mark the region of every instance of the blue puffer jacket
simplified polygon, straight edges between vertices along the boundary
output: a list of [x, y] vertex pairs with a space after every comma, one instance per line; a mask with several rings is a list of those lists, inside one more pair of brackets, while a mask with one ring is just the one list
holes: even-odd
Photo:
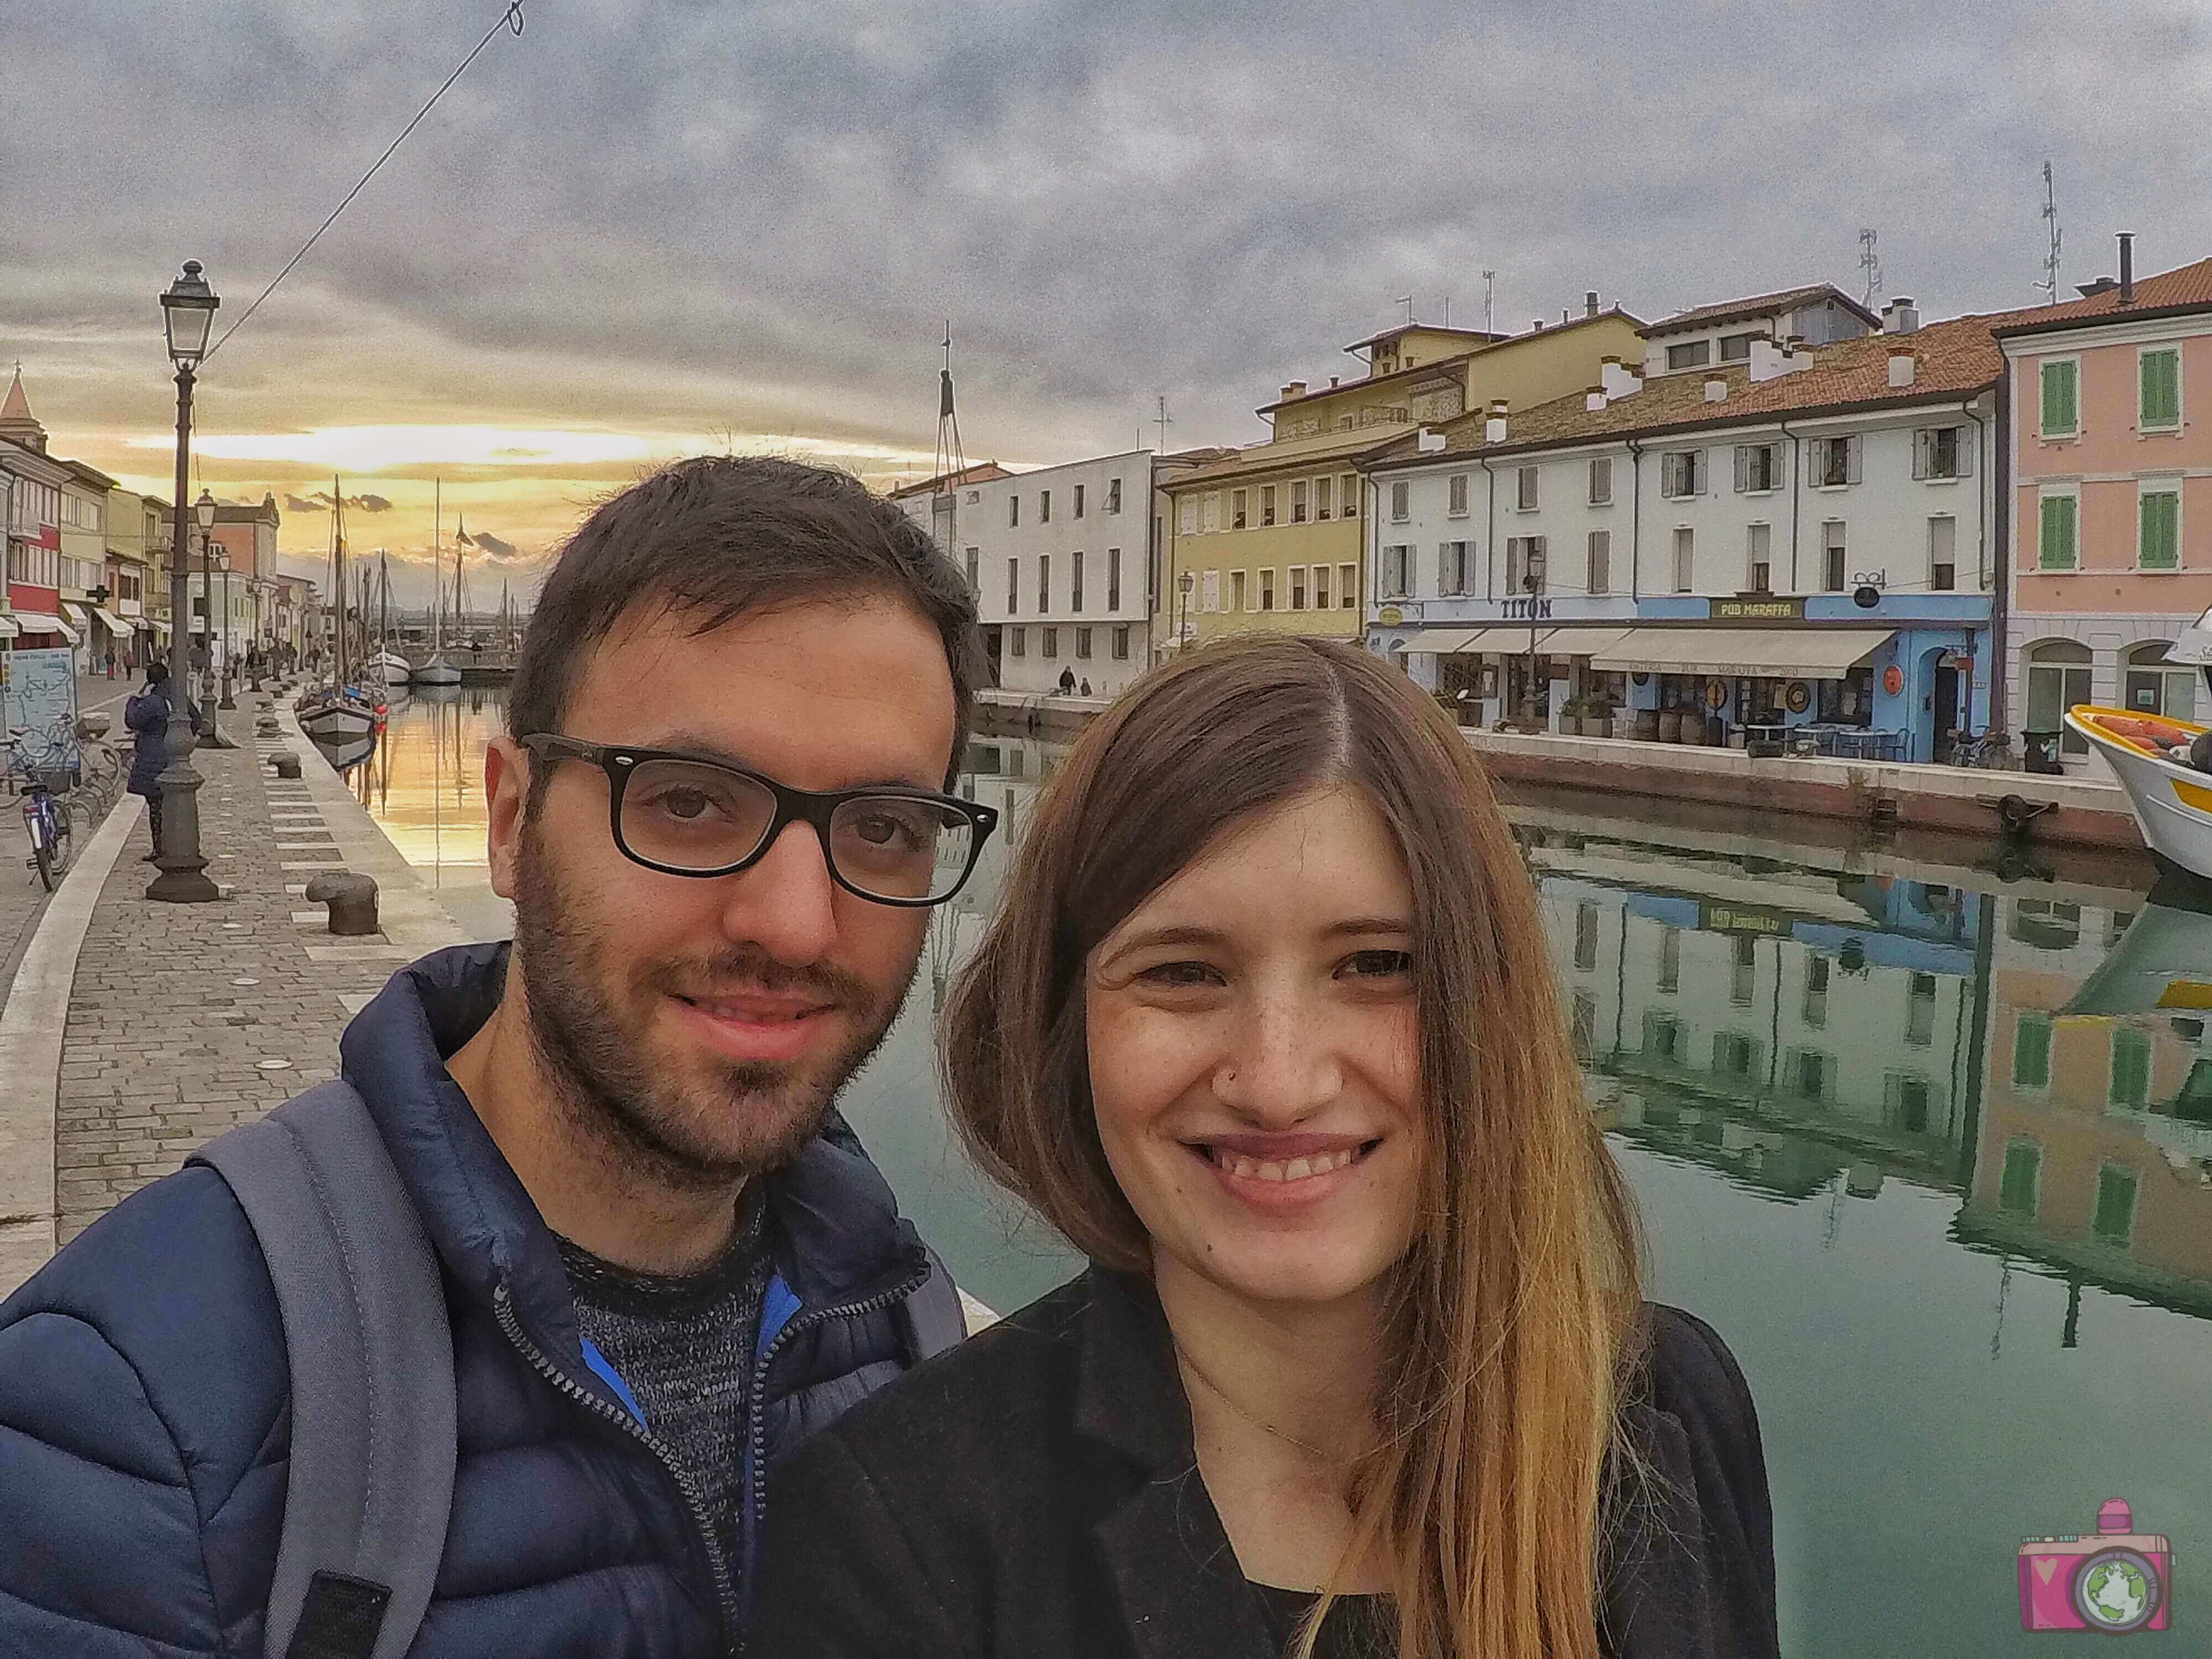
[[149, 684], [125, 702], [125, 726], [136, 735], [126, 787], [134, 795], [152, 796], [159, 793], [157, 780], [167, 762], [165, 737], [168, 715], [173, 706], [169, 693], [170, 683], [165, 679], [158, 687]]
[[[0, 1307], [0, 1656], [262, 1656], [264, 1618], [284, 1505], [290, 1420], [285, 1349], [272, 1289], [249, 1224], [217, 1174], [195, 1166], [143, 1189], [99, 1220]], [[343, 1034], [343, 1070], [365, 1098], [441, 1257], [455, 1346], [459, 1446], [452, 1516], [434, 1599], [411, 1659], [670, 1659], [736, 1652], [745, 1616], [672, 1474], [637, 1435], [611, 1384], [587, 1369], [554, 1238], [442, 1063], [489, 1015], [505, 976], [505, 945], [444, 951], [400, 971]], [[767, 1186], [777, 1264], [757, 1352], [743, 1559], [755, 1556], [765, 1476], [804, 1437], [957, 1334], [909, 1306], [933, 1264], [849, 1131], [836, 1123]]]

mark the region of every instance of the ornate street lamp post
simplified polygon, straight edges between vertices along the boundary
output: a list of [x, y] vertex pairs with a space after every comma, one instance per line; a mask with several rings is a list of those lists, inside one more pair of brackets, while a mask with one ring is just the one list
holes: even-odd
[[[175, 368], [178, 401], [171, 568], [170, 711], [165, 731], [167, 765], [158, 779], [162, 804], [161, 842], [155, 862], [161, 872], [146, 890], [148, 897], [161, 902], [192, 902], [218, 900], [221, 890], [205, 874], [207, 860], [201, 854], [197, 796], [204, 781], [190, 763], [194, 742], [191, 712], [189, 659], [189, 560], [185, 503], [195, 369], [205, 354], [218, 298], [204, 278], [198, 261], [186, 261], [180, 276], [161, 296], [169, 356]], [[207, 499], [202, 524], [211, 530], [214, 503]]]
[[218, 707], [222, 710], [234, 710], [236, 707], [233, 695], [233, 617], [230, 581], [230, 559], [227, 549], [217, 553], [217, 567], [222, 577], [223, 605], [222, 628], [222, 694]]
[[1181, 611], [1181, 618], [1177, 627], [1176, 640], [1179, 651], [1188, 643], [1189, 633], [1188, 614], [1190, 597], [1195, 585], [1195, 575], [1187, 570], [1180, 574], [1177, 584]]

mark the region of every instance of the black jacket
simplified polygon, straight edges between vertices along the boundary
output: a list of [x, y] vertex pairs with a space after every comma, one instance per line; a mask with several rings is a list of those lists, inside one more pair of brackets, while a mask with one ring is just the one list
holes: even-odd
[[[779, 1475], [773, 1489], [760, 1615], [749, 1659], [1026, 1659], [1042, 1655], [1109, 1656], [1127, 1659], [1274, 1659], [1266, 1626], [1195, 1468], [1190, 1421], [1164, 1318], [1148, 1281], [1095, 1270], [919, 1370], [813, 1437]], [[1778, 1651], [1771, 1511], [1755, 1413], [1741, 1374], [1714, 1333], [1686, 1313], [1654, 1307], [1646, 1385], [1629, 1408], [1632, 1435], [1663, 1478], [1656, 1513], [1647, 1510], [1607, 1566], [1600, 1620], [1608, 1651], [1624, 1659], [1772, 1659]]]

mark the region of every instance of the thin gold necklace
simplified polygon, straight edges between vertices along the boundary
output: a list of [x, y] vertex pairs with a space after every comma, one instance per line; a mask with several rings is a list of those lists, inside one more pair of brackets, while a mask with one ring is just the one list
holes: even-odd
[[1184, 1368], [1237, 1415], [1249, 1425], [1324, 1462], [1340, 1466], [1354, 1461], [1352, 1457], [1318, 1447], [1268, 1423], [1249, 1412], [1218, 1385], [1200, 1367], [1179, 1342], [1173, 1343], [1174, 1350]]

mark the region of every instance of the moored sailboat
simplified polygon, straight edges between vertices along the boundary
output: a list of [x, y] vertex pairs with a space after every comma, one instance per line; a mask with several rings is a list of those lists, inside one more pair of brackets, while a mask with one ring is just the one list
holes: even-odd
[[442, 623], [444, 611], [442, 580], [441, 537], [441, 483], [434, 487], [434, 592], [432, 654], [425, 663], [411, 672], [414, 684], [434, 686], [459, 685], [461, 672], [443, 653]]

